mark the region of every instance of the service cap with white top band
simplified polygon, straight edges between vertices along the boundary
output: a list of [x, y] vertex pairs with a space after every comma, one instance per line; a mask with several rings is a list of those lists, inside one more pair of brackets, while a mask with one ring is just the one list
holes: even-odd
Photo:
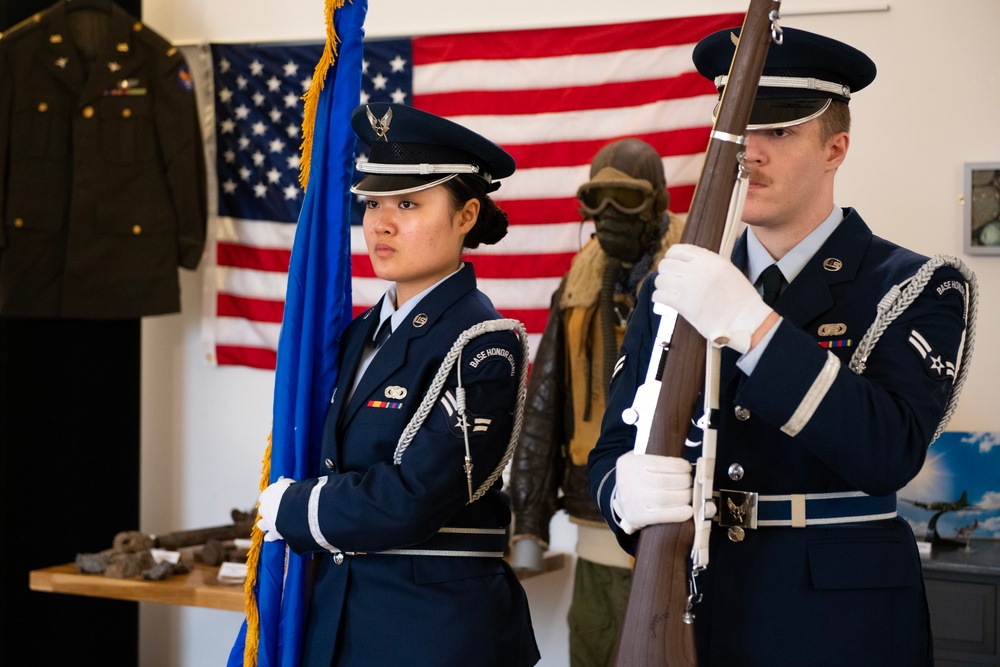
[[[876, 77], [876, 66], [869, 57], [857, 49], [834, 39], [794, 28], [782, 27], [782, 43], [770, 43], [747, 129], [754, 130], [787, 127], [803, 123], [822, 114], [834, 99], [848, 104], [852, 94], [869, 85]], [[695, 47], [692, 57], [698, 72], [714, 82], [721, 95], [726, 84], [740, 31], [738, 27], [716, 32], [702, 39]]]
[[359, 162], [357, 167], [364, 175], [351, 189], [351, 193], [363, 195], [394, 195], [411, 193], [436, 186], [460, 174], [472, 174], [487, 194], [500, 186], [499, 179], [509, 177], [515, 171], [515, 161], [503, 148], [473, 131], [452, 121], [407, 105], [380, 103], [359, 106], [352, 114], [352, 126], [359, 139], [367, 144], [370, 149], [367, 160]]

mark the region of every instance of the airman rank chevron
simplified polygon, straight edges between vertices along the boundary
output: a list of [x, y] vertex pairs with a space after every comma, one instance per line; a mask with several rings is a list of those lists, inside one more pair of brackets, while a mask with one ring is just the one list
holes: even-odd
[[921, 334], [915, 330], [911, 330], [909, 341], [914, 348], [924, 361], [925, 368], [930, 376], [936, 379], [945, 380], [949, 378], [954, 379], [956, 371], [954, 363], [943, 359], [941, 354], [935, 352], [931, 346]]
[[621, 371], [625, 364], [627, 356], [621, 356], [617, 361], [614, 367], [612, 375], [612, 379], [617, 376], [617, 374]]
[[475, 435], [483, 435], [487, 432], [492, 422], [492, 418], [473, 415], [467, 412], [464, 416], [459, 413], [457, 400], [453, 391], [449, 390], [442, 394], [439, 403], [447, 415], [449, 426], [453, 434], [458, 437], [463, 437], [467, 428], [470, 436]]

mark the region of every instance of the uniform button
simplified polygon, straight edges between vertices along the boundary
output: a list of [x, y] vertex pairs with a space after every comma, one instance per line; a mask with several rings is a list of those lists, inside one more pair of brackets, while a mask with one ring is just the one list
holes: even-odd
[[38, 106], [38, 111], [43, 113], [47, 111], [49, 107], [48, 107], [47, 103], [43, 102], [40, 102]]
[[23, 218], [17, 217], [19, 218], [15, 218], [13, 223], [16, 228], [21, 228], [24, 226], [24, 222]]
[[333, 555], [333, 560], [335, 564], [340, 565], [344, 562], [345, 558], [343, 552], [339, 552]]
[[736, 418], [740, 421], [747, 421], [751, 415], [750, 411], [746, 409], [741, 406], [736, 406], [734, 412]]
[[332, 459], [328, 458], [324, 461], [325, 466], [330, 470], [335, 470], [336, 466]]
[[737, 463], [732, 463], [728, 468], [728, 475], [732, 480], [737, 481], [741, 480], [743, 477], [745, 472], [743, 466]]
[[142, 229], [140, 225], [137, 224], [132, 227], [132, 233], [135, 235], [140, 235], [142, 231]]
[[733, 526], [728, 529], [727, 534], [730, 541], [737, 543], [742, 542], [745, 536], [745, 532], [743, 528], [739, 526]]
[[121, 113], [122, 117], [127, 118], [131, 117], [133, 111], [129, 108], [124, 108]]
[[86, 106], [82, 111], [83, 117], [88, 119], [92, 118], [95, 112], [93, 106]]

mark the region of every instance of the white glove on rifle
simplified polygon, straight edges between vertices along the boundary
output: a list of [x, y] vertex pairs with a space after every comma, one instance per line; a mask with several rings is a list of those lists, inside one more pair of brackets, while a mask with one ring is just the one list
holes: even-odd
[[642, 454], [628, 452], [618, 458], [616, 466], [616, 486], [612, 494], [612, 507], [619, 519], [619, 524], [623, 530], [630, 534], [641, 528], [652, 524], [685, 522], [693, 517], [691, 464], [682, 458]]
[[288, 487], [295, 481], [282, 476], [275, 482], [270, 485], [261, 492], [259, 499], [257, 528], [264, 533], [264, 541], [269, 542], [284, 539], [276, 529], [276, 519], [282, 496]]
[[687, 244], [674, 244], [667, 252], [659, 264], [652, 299], [673, 308], [705, 338], [719, 346], [727, 346], [743, 354], [749, 351], [752, 335], [774, 310], [765, 304], [756, 289], [730, 261], [707, 249]]

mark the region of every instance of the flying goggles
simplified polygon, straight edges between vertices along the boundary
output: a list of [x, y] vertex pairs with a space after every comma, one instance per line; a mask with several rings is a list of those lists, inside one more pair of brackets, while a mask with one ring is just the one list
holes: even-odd
[[634, 178], [612, 167], [604, 167], [590, 181], [580, 186], [577, 195], [581, 213], [587, 218], [599, 216], [609, 205], [625, 215], [635, 215], [643, 212], [651, 203], [655, 196], [651, 185], [647, 180]]

